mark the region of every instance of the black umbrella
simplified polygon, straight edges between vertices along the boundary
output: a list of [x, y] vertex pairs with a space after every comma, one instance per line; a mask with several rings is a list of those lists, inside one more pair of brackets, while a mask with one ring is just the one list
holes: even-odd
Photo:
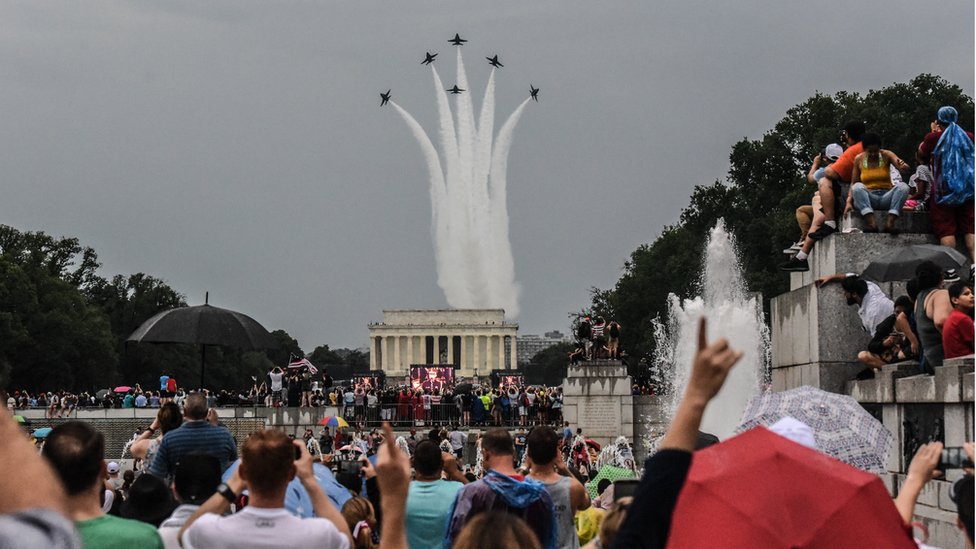
[[917, 244], [898, 248], [871, 262], [863, 272], [862, 277], [878, 282], [900, 281], [910, 279], [915, 276], [915, 270], [918, 265], [926, 261], [931, 261], [943, 269], [955, 268], [962, 269], [968, 265], [967, 257], [953, 248], [934, 244]]
[[218, 345], [247, 350], [278, 348], [277, 342], [263, 326], [245, 314], [204, 304], [167, 310], [159, 313], [147, 320], [128, 337], [127, 341], [159, 343], [201, 344], [201, 389], [204, 385], [206, 355], [206, 345]]

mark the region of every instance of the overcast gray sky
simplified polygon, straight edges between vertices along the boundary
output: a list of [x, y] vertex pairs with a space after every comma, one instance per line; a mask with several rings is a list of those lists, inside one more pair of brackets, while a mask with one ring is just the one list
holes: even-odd
[[973, 0], [944, 0], [934, 12], [916, 0], [802, 1], [435, 1], [364, 0], [333, 2], [219, 0], [54, 2], [25, 0], [0, 2], [0, 77], [2, 102], [0, 224], [79, 238], [98, 252], [105, 274], [145, 272], [162, 278], [197, 305], [210, 290], [212, 304], [246, 312], [270, 329], [285, 328], [307, 351], [324, 342], [336, 348], [366, 345], [368, 321], [380, 321], [383, 308], [437, 308], [446, 306], [434, 269], [426, 165], [416, 142], [392, 109], [379, 107], [378, 93], [387, 90], [432, 133], [437, 120], [429, 70], [419, 64], [425, 51], [440, 52], [438, 67], [446, 83], [454, 79], [453, 48], [445, 41], [457, 32], [471, 41], [463, 47], [477, 105], [490, 68], [483, 56], [498, 54], [505, 65], [496, 76], [496, 130], [534, 84], [542, 90], [517, 127], [508, 167], [509, 210], [516, 276], [522, 287], [520, 334], [567, 328], [567, 313], [589, 303], [588, 288], [613, 286], [629, 253], [676, 220], [694, 185], [725, 178], [730, 147], [742, 137], [758, 138], [793, 106], [817, 92], [865, 91], [908, 80], [922, 72], [938, 74], [974, 94]]

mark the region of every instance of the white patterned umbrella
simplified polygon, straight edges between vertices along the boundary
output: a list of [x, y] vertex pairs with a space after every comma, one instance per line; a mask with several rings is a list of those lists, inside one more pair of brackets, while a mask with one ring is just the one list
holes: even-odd
[[758, 425], [769, 426], [788, 415], [811, 427], [819, 450], [843, 462], [868, 472], [879, 473], [886, 471], [887, 457], [893, 441], [892, 433], [880, 422], [872, 416], [855, 400], [849, 396], [832, 393], [808, 386], [801, 387], [781, 392], [768, 392], [751, 399], [735, 432], [743, 432]]

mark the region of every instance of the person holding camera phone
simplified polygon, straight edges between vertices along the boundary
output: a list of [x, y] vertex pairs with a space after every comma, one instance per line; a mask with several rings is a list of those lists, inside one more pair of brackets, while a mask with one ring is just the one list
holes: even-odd
[[[293, 547], [305, 546], [347, 548], [352, 544], [351, 535], [345, 520], [325, 494], [315, 477], [312, 459], [301, 440], [290, 440], [282, 431], [268, 429], [250, 434], [242, 448], [240, 465], [226, 482], [217, 487], [217, 491], [185, 523], [179, 534], [183, 548], [204, 547]], [[287, 485], [296, 475], [309, 494], [316, 517], [304, 519], [292, 515], [284, 506]], [[245, 489], [249, 491], [249, 503], [244, 509], [232, 515], [221, 516]]]
[[963, 469], [967, 474], [953, 485], [952, 498], [958, 507], [957, 526], [967, 535], [967, 547], [973, 548], [973, 506], [973, 476], [974, 444], [969, 442], [960, 447], [944, 448], [942, 442], [931, 442], [921, 446], [917, 451], [909, 466], [906, 477], [895, 500], [895, 505], [905, 523], [911, 525], [917, 499], [925, 486], [930, 480], [940, 477], [949, 469]]

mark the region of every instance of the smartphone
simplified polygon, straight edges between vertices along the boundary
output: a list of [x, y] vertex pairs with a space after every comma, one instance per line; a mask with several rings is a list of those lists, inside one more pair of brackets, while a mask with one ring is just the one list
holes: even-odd
[[637, 488], [639, 485], [639, 479], [618, 479], [613, 483], [614, 491], [614, 502], [624, 497], [632, 497], [636, 494]]
[[338, 462], [338, 473], [348, 473], [357, 476], [361, 474], [362, 467], [362, 463], [357, 460], [346, 460]]
[[937, 468], [942, 471], [949, 469], [970, 468], [975, 466], [969, 459], [962, 447], [949, 447], [942, 450], [939, 464]]

